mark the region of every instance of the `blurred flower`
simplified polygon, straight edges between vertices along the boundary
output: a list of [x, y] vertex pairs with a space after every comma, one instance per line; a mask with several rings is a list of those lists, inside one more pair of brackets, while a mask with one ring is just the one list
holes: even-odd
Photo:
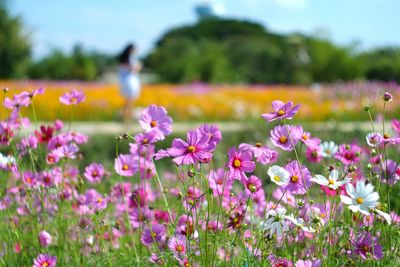
[[281, 101], [277, 100], [272, 102], [272, 106], [274, 110], [275, 111], [265, 114], [261, 115], [266, 121], [271, 122], [278, 119], [280, 120], [283, 119], [292, 119], [294, 116], [298, 111], [300, 107], [300, 104], [293, 106], [293, 102], [291, 101], [287, 102], [286, 104]]
[[85, 101], [86, 98], [83, 92], [75, 89], [70, 90], [72, 91], [66, 93], [61, 96], [60, 95], [59, 101], [64, 104], [67, 105], [76, 105], [84, 101]]
[[158, 140], [162, 140], [173, 131], [171, 126], [172, 122], [172, 117], [167, 116], [167, 112], [165, 108], [154, 105], [149, 105], [142, 113], [141, 118], [139, 122], [142, 128], [146, 132], [155, 131]]

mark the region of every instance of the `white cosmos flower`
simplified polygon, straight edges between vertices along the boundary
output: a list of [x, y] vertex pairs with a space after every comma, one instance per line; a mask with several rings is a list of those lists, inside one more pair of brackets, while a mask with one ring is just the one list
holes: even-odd
[[361, 181], [357, 181], [356, 188], [350, 183], [346, 185], [346, 189], [348, 196], [341, 195], [340, 197], [342, 202], [348, 205], [350, 210], [354, 212], [359, 212], [369, 216], [370, 212], [370, 209], [374, 209], [378, 206], [379, 194], [376, 192], [374, 192], [374, 188], [372, 184], [367, 184]]
[[4, 155], [0, 153], [0, 167], [4, 168], [6, 167], [10, 164], [12, 164], [16, 162], [14, 157], [10, 156], [12, 155], [6, 156], [4, 156]]
[[279, 208], [275, 210], [273, 210], [273, 209], [267, 212], [266, 215], [266, 221], [261, 223], [261, 229], [266, 230], [270, 229], [270, 235], [274, 235], [275, 231], [278, 237], [282, 236], [282, 232], [285, 232], [289, 230], [288, 224], [285, 220], [287, 216], [285, 216], [286, 210], [283, 208]]
[[305, 232], [309, 232], [311, 233], [316, 231], [313, 228], [305, 226], [304, 221], [302, 218], [297, 218], [299, 219], [294, 218], [293, 214], [286, 216], [286, 220], [287, 219], [293, 223], [295, 225], [300, 228]]
[[314, 177], [310, 179], [312, 181], [318, 184], [329, 187], [330, 188], [335, 190], [344, 184], [348, 183], [352, 179], [347, 177], [346, 178], [338, 182], [339, 174], [336, 170], [332, 170], [329, 175], [329, 177], [328, 179], [321, 175], [317, 175]]
[[338, 146], [332, 141], [324, 141], [326, 142], [322, 142], [320, 146], [322, 150], [322, 157], [327, 158], [331, 158], [338, 150]]
[[385, 219], [388, 224], [391, 224], [392, 220], [390, 215], [389, 214], [382, 211], [378, 209], [374, 209], [374, 210], [377, 214]]
[[290, 175], [285, 169], [279, 166], [275, 165], [269, 168], [267, 172], [270, 177], [272, 182], [273, 182], [279, 186], [284, 186], [288, 184]]
[[369, 133], [366, 137], [367, 142], [369, 146], [374, 147], [375, 147], [379, 144], [380, 144], [383, 138], [379, 133]]

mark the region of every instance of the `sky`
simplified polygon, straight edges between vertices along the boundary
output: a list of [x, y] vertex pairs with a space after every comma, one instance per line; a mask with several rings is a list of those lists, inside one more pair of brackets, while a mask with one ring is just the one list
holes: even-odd
[[[198, 20], [193, 7], [201, 1], [195, 0], [68, 0], [64, 1], [50, 0], [9, 0], [11, 12], [22, 17], [25, 27], [32, 39], [34, 58], [41, 58], [54, 48], [69, 52], [75, 43], [80, 43], [86, 48], [111, 53], [117, 53], [130, 41], [135, 42], [139, 48], [140, 55], [144, 55], [152, 49], [154, 42], [158, 40], [164, 32], [170, 28], [186, 24], [193, 24]], [[307, 34], [317, 34], [327, 37], [337, 44], [346, 45], [358, 44], [359, 49], [363, 50], [386, 45], [400, 45], [400, 32], [398, 28], [400, 24], [400, 0], [210, 0], [222, 17], [245, 19], [261, 23], [269, 30], [280, 33], [286, 33], [299, 32]]]

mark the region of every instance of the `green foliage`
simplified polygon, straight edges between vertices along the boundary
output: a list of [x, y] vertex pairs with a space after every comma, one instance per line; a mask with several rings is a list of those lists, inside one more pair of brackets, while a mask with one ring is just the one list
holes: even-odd
[[25, 72], [30, 56], [30, 41], [27, 35], [23, 30], [23, 26], [20, 17], [11, 15], [7, 8], [7, 0], [0, 0], [0, 57], [1, 61], [0, 68], [0, 78], [17, 78], [22, 76]]
[[145, 64], [159, 74], [163, 80], [170, 82], [186, 82], [196, 80], [214, 83], [234, 82], [257, 83], [296, 83], [305, 84], [322, 81], [350, 80], [363, 77], [363, 71], [360, 60], [354, 56], [348, 49], [336, 46], [328, 41], [300, 35], [278, 35], [265, 30], [261, 25], [246, 21], [222, 19], [208, 19], [191, 26], [186, 26], [170, 30], [158, 41], [156, 47], [145, 59]]
[[104, 54], [96, 52], [86, 52], [78, 43], [74, 48], [71, 54], [66, 54], [58, 50], [54, 50], [47, 56], [39, 61], [32, 64], [29, 70], [29, 77], [36, 79], [72, 80], [94, 80], [111, 65], [114, 63], [114, 58]]
[[365, 73], [366, 78], [372, 80], [395, 81], [400, 81], [400, 48], [386, 47], [367, 52], [361, 55], [360, 58], [364, 61]]

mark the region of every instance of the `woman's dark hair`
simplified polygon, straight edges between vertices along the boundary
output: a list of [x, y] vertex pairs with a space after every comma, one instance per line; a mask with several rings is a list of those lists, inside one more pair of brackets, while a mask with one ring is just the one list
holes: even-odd
[[136, 48], [135, 47], [134, 44], [130, 43], [124, 49], [117, 57], [118, 62], [121, 63], [129, 63], [129, 59], [131, 51]]

